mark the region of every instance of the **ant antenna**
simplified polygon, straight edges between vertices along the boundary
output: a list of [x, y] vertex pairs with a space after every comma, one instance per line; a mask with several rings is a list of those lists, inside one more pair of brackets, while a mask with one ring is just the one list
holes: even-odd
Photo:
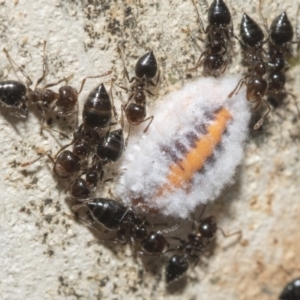
[[192, 0], [193, 4], [194, 5], [197, 12], [198, 18], [200, 25], [201, 29], [201, 33], [205, 33], [204, 25], [202, 19], [201, 19], [199, 11], [196, 4], [195, 0]]

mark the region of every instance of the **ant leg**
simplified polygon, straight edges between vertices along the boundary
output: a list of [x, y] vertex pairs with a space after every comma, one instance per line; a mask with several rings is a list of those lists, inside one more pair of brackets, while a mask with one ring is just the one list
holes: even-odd
[[238, 239], [239, 241], [242, 237], [242, 232], [241, 230], [228, 234], [225, 233], [222, 229], [218, 227], [218, 228], [221, 232], [224, 237], [226, 238], [236, 235], [238, 235]]
[[[53, 131], [59, 134], [65, 138], [71, 140], [69, 137], [69, 136], [62, 132], [54, 129], [48, 126], [44, 125], [42, 125], [42, 129], [47, 129], [45, 130]], [[68, 144], [71, 145], [73, 144]]]
[[131, 124], [129, 125], [128, 134], [124, 144], [124, 152], [127, 147], [129, 138], [131, 131]]
[[108, 71], [103, 73], [99, 75], [93, 76], [88, 76], [82, 79], [81, 85], [79, 90], [78, 95], [80, 94], [84, 86], [87, 79], [91, 79], [103, 77], [111, 74], [112, 72], [112, 70], [110, 70]]
[[27, 85], [28, 87], [32, 85], [33, 82], [32, 81], [28, 74], [26, 73], [24, 69], [18, 66], [17, 64], [11, 57], [6, 49], [7, 48], [3, 48], [3, 52], [4, 52], [7, 58], [14, 70], [16, 73], [15, 67], [20, 71], [27, 80]]
[[118, 51], [121, 57], [121, 59], [123, 63], [124, 71], [124, 73], [126, 77], [129, 82], [130, 83], [131, 83], [136, 80], [136, 77], [134, 77], [130, 78], [129, 75], [128, 71], [125, 64], [125, 59], [120, 47], [118, 45]]
[[[64, 213], [63, 214], [63, 215], [69, 218], [71, 218], [75, 220], [78, 220], [83, 223], [88, 227], [91, 228], [96, 231], [101, 233], [105, 233], [109, 231], [106, 231], [108, 230], [102, 231], [97, 227], [95, 226], [95, 222], [93, 221], [88, 221], [84, 219], [77, 216], [72, 215]], [[88, 246], [92, 245], [94, 242], [95, 244], [94, 240], [93, 242], [88, 242]]]
[[[176, 231], [179, 227], [181, 223], [180, 221], [179, 223], [177, 223], [171, 227], [168, 228], [163, 230], [160, 230], [162, 233], [167, 234], [171, 232]], [[159, 226], [164, 225], [164, 226], [167, 224], [161, 223], [162, 224], [157, 223], [152, 226]]]
[[187, 71], [194, 71], [201, 65], [203, 61], [203, 57], [207, 52], [208, 51], [203, 51], [205, 52], [202, 52], [195, 66], [196, 67], [190, 68], [192, 69], [187, 69]]
[[198, 264], [200, 260], [199, 256], [194, 254], [192, 255], [193, 254], [189, 255], [190, 258], [195, 259], [195, 261], [192, 268], [195, 268]]
[[116, 83], [115, 84], [115, 85], [124, 90], [127, 92], [131, 91], [127, 88]]
[[85, 205], [91, 201], [91, 199], [87, 199], [89, 200], [81, 201], [81, 204], [79, 204], [72, 206], [72, 210], [75, 211], [87, 206]]
[[41, 156], [34, 160], [24, 163], [23, 163], [19, 166], [24, 167], [26, 167], [32, 164], [33, 164], [41, 159], [46, 156], [48, 157], [53, 164], [55, 164], [55, 161], [51, 155], [47, 152], [45, 154], [44, 152]]
[[265, 29], [268, 34], [268, 36], [267, 40], [269, 39], [269, 35], [268, 24], [267, 19], [263, 16], [262, 9], [262, 4], [261, 2], [263, 1], [259, 0], [259, 13], [264, 25]]
[[298, 105], [296, 96], [294, 94], [284, 91], [282, 91], [293, 98], [297, 111], [299, 117], [300, 119], [300, 113], [299, 106]]
[[227, 97], [230, 98], [235, 94], [237, 94], [243, 85], [244, 84], [246, 84], [245, 77], [241, 79], [240, 80], [235, 88]]
[[138, 251], [137, 254], [138, 257], [142, 257], [149, 256], [149, 257], [154, 256], [163, 256], [165, 253], [165, 251], [161, 253], [150, 253], [142, 251]]
[[254, 130], [258, 130], [263, 124], [266, 118], [271, 111], [271, 108], [268, 102], [264, 99], [262, 99], [266, 105], [268, 109], [268, 110], [264, 115], [254, 126]]
[[[123, 168], [123, 169], [118, 170], [117, 174], [112, 177], [106, 179], [100, 182], [106, 183], [107, 182], [112, 182], [118, 178], [122, 172], [126, 170], [126, 169]], [[110, 198], [115, 199], [115, 198], [112, 193], [111, 190], [109, 190]]]
[[199, 11], [196, 4], [195, 0], [192, 0], [193, 4], [194, 5], [197, 12], [198, 18], [200, 25], [202, 33], [206, 33], [205, 34], [207, 33], [205, 29], [204, 30], [204, 25], [202, 19], [201, 19]]
[[44, 133], [43, 132], [43, 128], [46, 128], [46, 126], [44, 125], [46, 121], [46, 116], [45, 109], [44, 109], [42, 104], [41, 104], [39, 100], [36, 104], [37, 108], [40, 113], [42, 117], [41, 123], [42, 123], [40, 130], [40, 134]]
[[54, 83], [47, 84], [43, 89], [47, 89], [47, 88], [55, 86], [61, 83], [62, 82], [66, 82], [66, 85], [74, 76], [73, 74], [67, 77], [65, 77]]
[[116, 109], [114, 102], [112, 91], [113, 86], [114, 82], [114, 80], [111, 80], [111, 85], [109, 93], [112, 105], [112, 109], [114, 114], [115, 120], [118, 121], [118, 117]]
[[132, 211], [132, 207], [130, 206], [129, 205], [126, 211], [125, 211], [123, 215], [119, 221], [119, 223], [123, 223], [122, 222], [130, 210], [131, 211]]
[[60, 148], [60, 149], [56, 154], [54, 157], [56, 159], [59, 154], [65, 149], [71, 145], [72, 145], [76, 142], [73, 140], [72, 142]]
[[44, 41], [43, 50], [43, 71], [42, 75], [37, 81], [34, 89], [36, 89], [38, 86], [44, 79], [46, 75], [46, 50], [45, 52], [46, 45], [46, 41]]
[[226, 60], [220, 71], [220, 74], [222, 74], [226, 71], [228, 63], [227, 60]]
[[148, 121], [146, 120], [150, 120], [150, 121], [146, 127], [143, 131], [143, 133], [146, 133], [148, 131], [149, 127], [151, 124], [154, 118], [154, 116], [151, 116], [147, 118], [142, 121], [141, 123]]
[[124, 112], [126, 115], [125, 107], [126, 106], [122, 104], [121, 107], [121, 120], [120, 118], [121, 127], [124, 128]]
[[151, 85], [152, 86], [156, 87], [158, 85], [160, 78], [160, 71], [159, 69], [157, 76], [155, 84], [151, 79], [147, 79], [147, 83]]
[[227, 245], [222, 248], [226, 249], [235, 244], [238, 243], [242, 244], [241, 240], [242, 238], [242, 232], [241, 230], [228, 234], [225, 233], [222, 229], [218, 227], [218, 228], [221, 232], [224, 238], [226, 238], [236, 235], [238, 236], [236, 240], [231, 242]]
[[147, 89], [145, 89], [145, 93], [146, 92], [151, 96], [155, 96], [152, 92]]

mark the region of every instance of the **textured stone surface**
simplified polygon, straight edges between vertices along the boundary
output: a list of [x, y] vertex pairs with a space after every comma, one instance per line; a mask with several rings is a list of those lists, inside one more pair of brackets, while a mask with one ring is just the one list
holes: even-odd
[[[26, 122], [17, 121], [1, 109], [0, 116], [0, 142], [1, 172], [0, 189], [2, 193], [0, 209], [0, 299], [7, 299], [211, 299], [256, 299], [267, 300], [275, 299], [283, 287], [290, 279], [299, 275], [299, 232], [298, 228], [300, 212], [299, 199], [300, 190], [299, 133], [300, 127], [293, 101], [289, 98], [273, 112], [263, 130], [253, 134], [248, 144], [244, 163], [235, 186], [227, 190], [208, 210], [217, 216], [221, 228], [228, 232], [243, 230], [242, 244], [232, 243], [232, 239], [224, 239], [219, 231], [214, 253], [194, 269], [189, 271], [186, 283], [170, 290], [165, 287], [162, 270], [147, 272], [143, 263], [132, 258], [130, 248], [107, 244], [86, 245], [95, 237], [89, 229], [62, 214], [71, 212], [65, 199], [67, 183], [58, 182], [52, 175], [50, 162], [46, 158], [24, 170], [19, 163], [33, 159], [40, 150], [55, 152], [67, 142], [55, 134], [45, 133], [40, 136], [40, 125], [37, 113], [32, 113]], [[48, 64], [49, 70], [48, 83], [74, 73], [71, 85], [79, 88], [81, 78], [90, 75], [97, 75], [113, 67], [121, 79], [122, 64], [117, 51], [118, 44], [126, 48], [126, 62], [131, 72], [138, 57], [153, 48], [161, 69], [160, 95], [183, 84], [187, 79], [186, 68], [192, 67], [200, 54], [191, 39], [181, 31], [188, 28], [197, 36], [197, 16], [191, 1], [120, 1], [83, 1], [50, 1], [0, 0], [0, 35], [1, 47], [6, 47], [17, 63], [25, 67], [27, 73], [35, 80], [41, 76], [43, 40], [47, 41]], [[264, 14], [270, 18], [286, 10], [294, 25], [297, 6], [296, 1], [264, 3]], [[256, 1], [251, 4], [241, 1], [226, 1], [233, 12], [233, 21], [237, 29], [243, 10], [259, 21]], [[299, 96], [299, 65], [296, 60], [291, 66], [287, 86], [295, 95]], [[4, 55], [0, 52], [0, 78], [25, 80], [19, 73], [17, 78]], [[80, 104], [96, 83], [90, 79], [80, 97]], [[238, 58], [233, 61], [230, 72], [242, 73]], [[126, 100], [127, 94], [122, 92], [115, 102]], [[189, 73], [194, 77], [199, 76], [200, 72]], [[160, 101], [159, 97], [148, 102]], [[68, 125], [60, 128], [68, 131]], [[283, 269], [290, 271], [289, 276]]]

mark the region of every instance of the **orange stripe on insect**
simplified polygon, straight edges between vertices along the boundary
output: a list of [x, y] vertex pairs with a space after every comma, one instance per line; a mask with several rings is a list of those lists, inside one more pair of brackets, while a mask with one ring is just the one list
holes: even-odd
[[159, 196], [163, 195], [166, 190], [169, 191], [175, 188], [182, 187], [183, 184], [188, 182], [193, 178], [194, 173], [202, 169], [204, 165], [208, 158], [212, 155], [215, 148], [221, 141], [222, 137], [227, 125], [228, 121], [232, 119], [232, 114], [225, 108], [223, 108], [216, 113], [216, 117], [213, 123], [207, 127], [207, 133], [198, 140], [195, 145], [186, 155], [183, 159], [170, 167], [170, 172], [167, 178], [168, 182], [162, 187], [158, 193], [158, 197]]

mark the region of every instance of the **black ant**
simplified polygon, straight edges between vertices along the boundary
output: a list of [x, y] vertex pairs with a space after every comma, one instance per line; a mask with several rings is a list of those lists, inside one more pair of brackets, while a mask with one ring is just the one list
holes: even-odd
[[279, 300], [299, 300], [300, 298], [300, 278], [296, 278], [287, 284], [281, 293], [279, 297]]
[[296, 43], [292, 41], [293, 37], [293, 29], [292, 25], [289, 20], [285, 12], [280, 15], [274, 19], [270, 27], [269, 57], [268, 65], [269, 69], [268, 80], [268, 92], [276, 94], [290, 95], [294, 100], [298, 111], [298, 115], [300, 115], [299, 109], [297, 104], [295, 95], [292, 94], [286, 91], [285, 88], [286, 79], [285, 72], [288, 68], [288, 64], [285, 60], [285, 54], [289, 49], [290, 43]]
[[[199, 254], [204, 252], [204, 250], [208, 247], [210, 242], [215, 236], [215, 234], [218, 228], [214, 216], [209, 216], [211, 217], [206, 218], [199, 222], [198, 232], [196, 233], [193, 227], [193, 233], [188, 235], [188, 239], [184, 240], [180, 238], [174, 237], [173, 239], [179, 240], [180, 244], [175, 249], [183, 254], [174, 254], [168, 262], [165, 272], [166, 272], [166, 282], [170, 283], [180, 278], [187, 271], [189, 264], [189, 259], [195, 259], [194, 267], [198, 264], [199, 260]], [[195, 222], [192, 224], [195, 225]]]
[[264, 99], [264, 97], [268, 89], [268, 83], [264, 76], [266, 74], [267, 70], [266, 64], [263, 57], [263, 51], [262, 47], [265, 42], [264, 38], [264, 34], [261, 28], [254, 20], [244, 13], [241, 24], [240, 29], [240, 35], [241, 39], [240, 42], [242, 46], [244, 57], [244, 64], [248, 67], [248, 71], [244, 77], [240, 80], [235, 88], [228, 96], [230, 99], [233, 95], [238, 93], [243, 84], [245, 84], [247, 88], [246, 91], [246, 99], [251, 102], [257, 103], [258, 106], [263, 100], [268, 109], [268, 110], [254, 126], [254, 130], [258, 129], [263, 125], [264, 121], [270, 112], [271, 110], [269, 103]]
[[48, 84], [41, 88], [38, 87], [41, 82], [46, 78], [46, 56], [45, 52], [46, 42], [44, 42], [43, 74], [37, 81], [33, 90], [30, 86], [34, 83], [26, 72], [25, 72], [23, 68], [19, 67], [11, 57], [5, 47], [3, 50], [11, 65], [19, 70], [27, 80], [26, 86], [18, 81], [6, 81], [0, 82], [0, 97], [2, 104], [11, 110], [11, 114], [20, 118], [27, 118], [29, 102], [36, 104], [42, 116], [44, 124], [46, 113], [56, 111], [58, 116], [66, 116], [75, 112], [74, 110], [78, 105], [78, 96], [81, 92], [84, 86], [85, 82], [88, 78], [99, 78], [111, 74], [113, 71], [109, 71], [97, 76], [90, 76], [86, 77], [82, 80], [80, 89], [78, 91], [72, 87], [67, 85], [60, 87], [58, 93], [54, 92], [49, 88], [57, 85], [64, 81], [67, 83], [74, 75], [62, 79], [55, 83]]
[[192, 0], [197, 12], [201, 30], [207, 36], [206, 40], [197, 37], [197, 39], [203, 42], [206, 46], [206, 50], [202, 52], [194, 68], [188, 70], [191, 71], [195, 71], [202, 63], [204, 68], [204, 74], [211, 76], [217, 76], [225, 72], [228, 62], [227, 58], [225, 56], [227, 52], [228, 43], [233, 35], [233, 28], [231, 20], [231, 16], [230, 12], [228, 8], [223, 0], [214, 0], [208, 10], [208, 20], [209, 24], [205, 30], [205, 28], [196, 4], [194, 0]]
[[[130, 125], [138, 125], [149, 120], [150, 120], [147, 126], [143, 131], [146, 132], [153, 120], [154, 116], [146, 117], [146, 97], [145, 92], [150, 95], [155, 96], [147, 89], [148, 85], [157, 86], [160, 77], [158, 73], [156, 82], [154, 84], [153, 80], [157, 73], [157, 62], [155, 57], [153, 51], [148, 52], [138, 59], [135, 68], [135, 77], [130, 78], [126, 67], [124, 58], [120, 49], [118, 49], [122, 59], [124, 65], [125, 75], [128, 81], [133, 84], [128, 89], [122, 86], [118, 86], [130, 93], [130, 95], [126, 103], [122, 107], [122, 111], [124, 111], [127, 119]], [[122, 116], [122, 124], [123, 122], [123, 114]]]
[[[172, 282], [181, 278], [185, 274], [188, 269], [189, 265], [189, 260], [194, 260], [194, 267], [197, 265], [200, 259], [199, 255], [203, 253], [208, 249], [211, 244], [211, 241], [215, 238], [216, 232], [219, 229], [222, 233], [224, 237], [228, 237], [237, 234], [241, 237], [241, 233], [240, 231], [226, 235], [221, 228], [218, 228], [216, 220], [214, 216], [210, 216], [197, 223], [197, 231], [195, 230], [195, 226], [196, 222], [193, 220], [193, 233], [188, 235], [186, 240], [177, 237], [173, 237], [173, 239], [179, 240], [180, 243], [175, 249], [179, 253], [172, 255], [167, 264], [165, 271], [166, 277], [166, 281], [168, 284]], [[172, 252], [173, 249], [167, 250]]]
[[[95, 151], [98, 153], [93, 155], [90, 165], [85, 168], [83, 173], [73, 182], [71, 190], [71, 194], [73, 198], [78, 199], [87, 199], [91, 197], [92, 193], [96, 189], [98, 181], [103, 179], [104, 175], [104, 167], [107, 163], [112, 162], [116, 162], [121, 156], [124, 150], [124, 145], [123, 130], [119, 128], [118, 130], [110, 131], [101, 139], [97, 136], [94, 141], [90, 141], [87, 139], [82, 138], [76, 141], [73, 146], [73, 153], [78, 156], [81, 155], [87, 159], [91, 148], [95, 147]], [[113, 180], [115, 178], [110, 178], [103, 181], [105, 182]], [[85, 181], [81, 176], [85, 174]], [[93, 145], [90, 143], [97, 141]]]
[[[91, 217], [91, 221], [82, 220], [94, 229], [97, 229], [99, 225], [107, 231], [117, 231], [117, 239], [113, 240], [115, 242], [125, 244], [127, 239], [125, 234], [128, 233], [132, 247], [133, 245], [135, 250], [138, 244], [140, 249], [137, 253], [138, 257], [145, 256], [159, 256], [164, 254], [170, 246], [163, 234], [166, 231], [154, 231], [148, 232], [147, 227], [154, 227], [150, 223], [141, 218], [133, 211], [131, 207], [127, 207], [120, 203], [114, 200], [105, 198], [93, 198], [73, 207], [74, 210], [78, 210], [82, 207], [87, 206], [89, 213]], [[176, 225], [171, 231], [175, 230], [178, 226]]]
[[[267, 79], [268, 83], [268, 95], [275, 94], [290, 95], [295, 102], [298, 113], [300, 116], [300, 112], [297, 103], [295, 95], [288, 92], [285, 89], [286, 78], [285, 71], [288, 70], [288, 65], [285, 59], [285, 54], [289, 53], [291, 44], [295, 43], [299, 45], [299, 41], [294, 42], [293, 40], [294, 32], [293, 27], [285, 11], [273, 20], [270, 26], [269, 33], [270, 38], [269, 39], [268, 66], [268, 75]], [[262, 16], [266, 30], [268, 30], [267, 24], [267, 20]]]

